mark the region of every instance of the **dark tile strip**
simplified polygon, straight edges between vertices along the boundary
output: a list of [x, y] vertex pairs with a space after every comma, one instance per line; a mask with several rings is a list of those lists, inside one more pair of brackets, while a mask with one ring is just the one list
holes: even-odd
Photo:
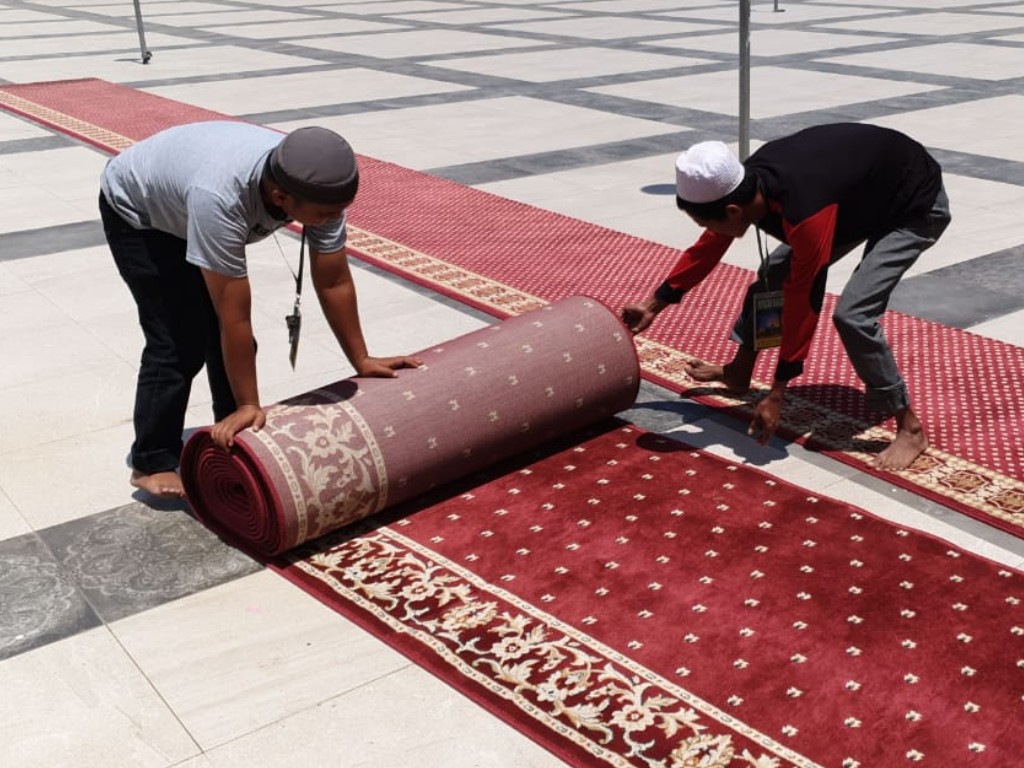
[[0, 262], [16, 260], [100, 245], [106, 243], [100, 220], [94, 220], [0, 234]]
[[4, 659], [259, 571], [262, 565], [224, 543], [180, 508], [155, 509], [142, 503], [135, 503], [0, 542], [0, 660]]

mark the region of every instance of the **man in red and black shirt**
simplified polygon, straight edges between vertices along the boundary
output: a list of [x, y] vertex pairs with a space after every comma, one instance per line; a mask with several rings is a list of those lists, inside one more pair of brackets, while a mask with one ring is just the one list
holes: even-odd
[[875, 458], [878, 467], [895, 471], [907, 467], [928, 445], [923, 425], [911, 409], [909, 394], [879, 322], [895, 285], [923, 251], [935, 243], [951, 220], [939, 165], [919, 143], [896, 131], [864, 124], [819, 125], [765, 144], [743, 164], [720, 142], [704, 142], [679, 155], [676, 166], [677, 205], [706, 231], [683, 255], [651, 299], [625, 307], [622, 318], [634, 333], [642, 332], [667, 305], [679, 302], [686, 291], [700, 283], [721, 259], [731, 244], [753, 225], [782, 242], [763, 261], [757, 280], [749, 289], [732, 336], [739, 345], [735, 359], [723, 366], [696, 361], [687, 365], [688, 375], [699, 381], [722, 381], [735, 391], [748, 390], [756, 357], [754, 294], [781, 288], [783, 299], [781, 345], [774, 383], [768, 395], [757, 404], [749, 432], [765, 444], [778, 427], [787, 382], [801, 374], [823, 303], [828, 265], [864, 243], [863, 257], [841, 294], [833, 319], [853, 367], [866, 386], [868, 404], [896, 417], [897, 432], [894, 441]]

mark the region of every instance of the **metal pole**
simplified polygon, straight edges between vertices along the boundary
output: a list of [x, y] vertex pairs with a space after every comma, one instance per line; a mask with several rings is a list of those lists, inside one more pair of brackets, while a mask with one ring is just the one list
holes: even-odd
[[739, 57], [740, 61], [739, 94], [739, 158], [744, 161], [749, 155], [750, 141], [750, 21], [751, 4], [750, 0], [740, 0], [740, 17], [739, 21], [740, 37], [740, 44]]
[[148, 49], [146, 44], [140, 2], [140, 0], [133, 0], [139, 40], [141, 58], [143, 64], [147, 64], [153, 55]]

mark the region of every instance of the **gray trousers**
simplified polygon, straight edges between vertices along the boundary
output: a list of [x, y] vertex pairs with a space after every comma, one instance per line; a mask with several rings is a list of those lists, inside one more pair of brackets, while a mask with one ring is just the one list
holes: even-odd
[[[937, 241], [951, 220], [948, 197], [941, 187], [932, 209], [923, 217], [905, 223], [874, 240], [865, 241], [863, 257], [844, 288], [833, 316], [833, 321], [852, 365], [865, 386], [868, 407], [891, 414], [910, 406], [910, 397], [880, 323], [892, 292], [904, 274], [916, 261], [920, 255]], [[780, 290], [789, 272], [792, 252], [788, 245], [781, 245], [771, 251], [758, 274], [758, 281], [750, 286], [732, 335], [733, 340], [753, 350], [753, 295], [767, 289]], [[827, 267], [815, 282], [810, 300], [813, 309], [820, 311], [824, 297]], [[835, 246], [828, 264], [834, 263], [861, 244], [857, 242]]]

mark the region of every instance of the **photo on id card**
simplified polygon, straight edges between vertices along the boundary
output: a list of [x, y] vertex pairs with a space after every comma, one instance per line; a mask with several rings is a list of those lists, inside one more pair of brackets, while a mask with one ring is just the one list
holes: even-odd
[[754, 294], [753, 301], [754, 347], [757, 350], [780, 346], [782, 338], [783, 291], [770, 291]]

